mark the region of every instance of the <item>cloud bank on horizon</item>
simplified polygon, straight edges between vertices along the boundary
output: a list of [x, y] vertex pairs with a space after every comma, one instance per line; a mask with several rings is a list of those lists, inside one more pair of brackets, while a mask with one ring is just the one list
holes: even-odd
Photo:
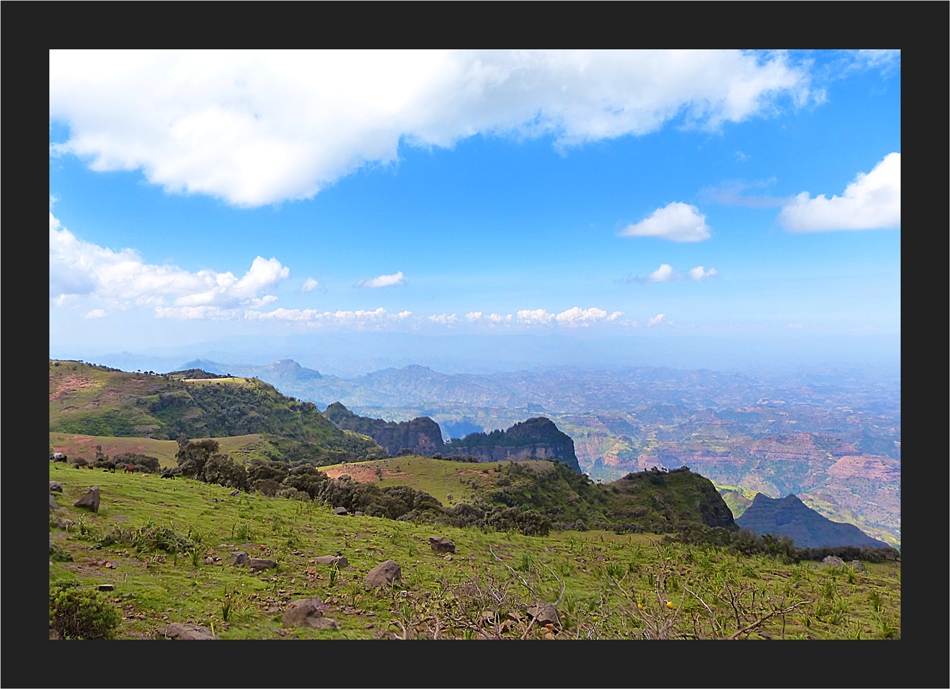
[[[749, 304], [743, 282], [764, 274], [822, 273], [802, 244], [786, 249], [779, 237], [900, 228], [899, 51], [811, 53], [719, 51], [91, 51], [50, 51], [50, 334], [70, 323], [149, 318], [164, 322], [280, 324], [284, 327], [586, 329], [713, 327], [717, 310], [724, 328], [752, 315], [772, 324], [774, 306]], [[333, 234], [356, 241], [357, 250], [344, 252], [318, 228], [331, 222], [321, 199], [332, 190], [353, 208], [380, 208], [379, 199], [357, 195], [384, 176], [413, 175], [427, 152], [433, 188], [461, 176], [436, 169], [438, 161], [470, 155], [469, 142], [499, 142], [476, 163], [504, 179], [503, 155], [545, 156], [532, 142], [542, 142], [555, 158], [537, 163], [537, 177], [583, 166], [584, 175], [553, 179], [531, 207], [541, 210], [538, 221], [523, 220], [517, 232], [499, 228], [514, 214], [497, 187], [459, 180], [459, 189], [480, 204], [472, 229], [453, 229], [467, 214], [433, 210], [431, 200], [383, 217], [389, 227], [334, 218]], [[190, 254], [185, 242], [169, 241], [165, 260], [144, 257], [157, 238], [103, 217], [104, 200], [85, 209], [76, 179], [117, 206], [127, 202], [118, 188], [123, 174], [163, 193], [155, 202], [177, 217], [206, 212], [233, 236], [218, 251]], [[856, 150], [820, 152], [837, 160], [833, 175], [770, 153], [770, 140], [800, 148], [783, 123], [807, 121], [810, 133], [851, 125], [870, 112], [866, 103], [839, 101], [836, 82], [848, 78], [881, 90], [896, 80], [885, 101], [898, 119], [867, 122], [881, 136]], [[388, 251], [385, 261], [358, 254], [384, 237], [423, 237], [441, 249], [451, 270], [433, 270], [410, 245]], [[828, 289], [804, 281], [783, 323], [805, 321]], [[585, 231], [551, 227], [543, 208], [569, 200]], [[283, 245], [283, 218], [308, 214], [312, 243]], [[561, 249], [558, 256], [499, 248], [534, 237]], [[744, 190], [783, 184], [785, 195], [762, 200], [741, 195]], [[869, 265], [877, 265], [894, 244], [877, 234]], [[514, 190], [536, 177], [528, 174], [506, 182]], [[889, 326], [899, 330], [899, 291]], [[736, 181], [739, 165], [760, 180]], [[790, 304], [796, 290], [788, 288], [774, 300]], [[891, 290], [900, 261], [888, 266]], [[862, 303], [856, 310], [858, 321], [872, 309]], [[791, 263], [770, 270], [776, 255]], [[648, 277], [617, 279], [632, 270]], [[619, 230], [595, 230], [612, 222]]]

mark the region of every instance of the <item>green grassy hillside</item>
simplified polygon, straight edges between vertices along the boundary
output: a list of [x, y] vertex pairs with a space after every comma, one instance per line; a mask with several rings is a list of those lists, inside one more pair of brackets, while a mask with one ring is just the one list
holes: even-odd
[[[104, 583], [115, 589], [98, 595], [103, 604], [117, 607], [121, 618], [115, 635], [125, 639], [150, 638], [168, 622], [189, 622], [209, 628], [221, 639], [503, 638], [507, 639], [796, 638], [900, 638], [900, 562], [866, 563], [864, 572], [809, 563], [785, 566], [776, 560], [665, 542], [655, 535], [565, 531], [532, 538], [515, 533], [427, 526], [372, 517], [339, 517], [315, 503], [244, 493], [232, 497], [227, 488], [180, 478], [169, 480], [142, 474], [113, 474], [49, 464], [50, 480], [63, 484], [63, 494], [55, 494], [60, 508], [50, 513], [51, 555], [49, 573], [51, 589], [65, 583], [89, 592]], [[325, 616], [335, 620], [339, 629], [318, 630], [283, 626], [280, 619], [290, 600], [318, 597]], [[370, 589], [362, 582], [370, 569], [389, 558], [401, 564], [402, 577], [395, 586]], [[257, 573], [228, 564], [233, 551], [274, 560], [278, 567]], [[527, 606], [555, 603], [560, 621], [546, 626], [532, 621]], [[93, 484], [101, 487], [101, 507], [96, 514], [71, 506]], [[444, 535], [458, 546], [451, 558], [432, 552], [427, 539]], [[315, 563], [314, 558], [341, 553], [349, 560], [342, 570]]]
[[194, 370], [173, 374], [131, 373], [79, 362], [50, 360], [49, 393], [49, 431], [63, 434], [147, 438], [159, 440], [175, 440], [182, 436], [190, 439], [260, 435], [272, 446], [276, 455], [288, 459], [304, 459], [318, 463], [385, 456], [385, 452], [370, 438], [341, 429], [326, 419], [312, 403], [303, 403], [279, 393], [272, 386], [253, 378], [210, 377], [196, 380]]

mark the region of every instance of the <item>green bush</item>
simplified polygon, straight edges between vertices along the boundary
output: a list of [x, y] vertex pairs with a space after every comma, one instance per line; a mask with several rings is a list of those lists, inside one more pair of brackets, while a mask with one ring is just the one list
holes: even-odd
[[114, 639], [115, 631], [122, 619], [118, 610], [96, 592], [91, 590], [83, 590], [70, 586], [59, 584], [51, 587], [49, 591], [49, 626], [63, 639]]

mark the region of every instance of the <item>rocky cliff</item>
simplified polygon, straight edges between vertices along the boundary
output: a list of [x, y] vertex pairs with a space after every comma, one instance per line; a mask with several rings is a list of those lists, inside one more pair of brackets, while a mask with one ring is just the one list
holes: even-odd
[[853, 525], [831, 521], [805, 505], [797, 496], [791, 495], [776, 500], [760, 493], [755, 496], [752, 503], [735, 523], [742, 528], [749, 529], [760, 535], [768, 533], [787, 536], [793, 539], [796, 546], [802, 548], [844, 546], [863, 546], [886, 547], [887, 544], [872, 538]]
[[428, 417], [419, 417], [406, 422], [391, 422], [359, 416], [350, 411], [342, 404], [338, 402], [328, 406], [323, 415], [341, 428], [357, 432], [372, 438], [390, 454], [394, 456], [402, 450], [409, 449], [413, 454], [430, 455], [443, 451], [443, 443], [441, 430], [437, 423]]
[[576, 472], [581, 473], [572, 438], [558, 429], [554, 423], [545, 417], [538, 417], [519, 423], [504, 431], [498, 430], [487, 433], [473, 433], [462, 439], [455, 439], [442, 451], [446, 456], [457, 455], [468, 455], [477, 457], [481, 462], [500, 461], [522, 461], [530, 459], [551, 459], [564, 463]]

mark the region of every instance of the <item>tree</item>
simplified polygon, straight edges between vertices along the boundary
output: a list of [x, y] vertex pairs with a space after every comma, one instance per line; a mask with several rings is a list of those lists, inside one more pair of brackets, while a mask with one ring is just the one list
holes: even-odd
[[183, 475], [196, 477], [203, 481], [203, 473], [205, 465], [212, 455], [218, 452], [219, 446], [218, 442], [210, 439], [204, 439], [197, 441], [186, 441], [183, 445], [183, 438], [178, 438], [179, 449], [175, 456]]

